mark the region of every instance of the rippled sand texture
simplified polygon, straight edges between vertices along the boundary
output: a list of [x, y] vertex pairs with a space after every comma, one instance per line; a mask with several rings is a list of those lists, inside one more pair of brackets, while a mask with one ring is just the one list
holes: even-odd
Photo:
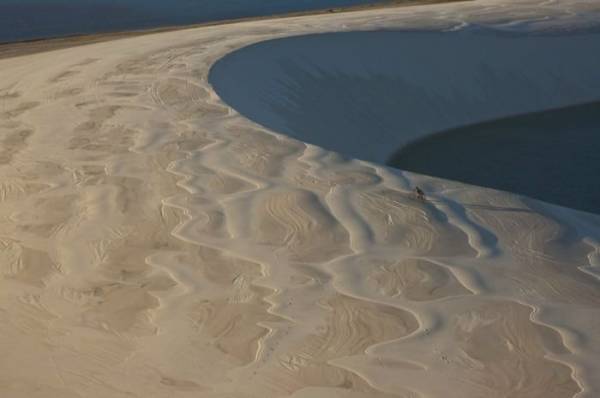
[[[560, 21], [576, 14], [546, 1], [545, 6], [520, 2], [509, 7], [487, 1], [451, 6], [376, 11], [239, 24], [154, 35], [0, 61], [0, 395], [4, 397], [462, 397], [594, 397], [600, 395], [600, 279], [600, 219], [497, 192], [391, 170], [363, 162], [342, 160], [338, 155], [265, 131], [225, 106], [206, 83], [208, 68], [220, 56], [250, 42], [277, 36], [329, 30], [408, 26], [459, 26], [467, 19], [483, 21], [539, 17], [547, 14]], [[409, 192], [416, 183], [431, 195], [426, 203], [416, 200]]]

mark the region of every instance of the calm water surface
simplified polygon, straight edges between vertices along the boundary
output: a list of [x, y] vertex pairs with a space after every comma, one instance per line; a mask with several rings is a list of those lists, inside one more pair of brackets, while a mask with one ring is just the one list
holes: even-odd
[[600, 34], [552, 34], [506, 33], [488, 29], [467, 29], [456, 32], [409, 32], [395, 31], [357, 32], [299, 36], [254, 44], [231, 53], [217, 62], [210, 71], [209, 80], [220, 97], [244, 116], [275, 131], [355, 158], [381, 163], [421, 173], [522, 194], [556, 204], [600, 214], [600, 50]]
[[402, 169], [488, 187], [519, 193], [568, 207], [600, 214], [600, 102], [508, 118], [450, 130], [427, 137], [406, 146], [392, 157], [390, 164]]
[[382, 0], [0, 0], [0, 43], [40, 38], [56, 37], [70, 35], [128, 30], [214, 21], [236, 18], [276, 14], [334, 7], [379, 3]]

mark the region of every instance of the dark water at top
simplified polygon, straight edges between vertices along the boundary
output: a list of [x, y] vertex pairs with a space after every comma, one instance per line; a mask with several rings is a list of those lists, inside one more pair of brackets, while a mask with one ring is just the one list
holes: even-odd
[[450, 130], [427, 137], [406, 146], [394, 155], [388, 164], [402, 169], [464, 182], [518, 193], [569, 207], [600, 214], [600, 102], [502, 119]]
[[335, 7], [368, 4], [382, 2], [377, 0], [0, 0], [0, 43], [32, 39], [65, 36], [70, 35], [129, 30], [215, 21], [236, 18], [268, 15]]

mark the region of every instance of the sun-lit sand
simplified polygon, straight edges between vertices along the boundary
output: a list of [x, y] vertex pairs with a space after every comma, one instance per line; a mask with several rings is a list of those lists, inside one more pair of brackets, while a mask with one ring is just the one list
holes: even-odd
[[[246, 397], [408, 397], [470, 398], [475, 397], [598, 397], [600, 386], [600, 217], [496, 191], [394, 170], [358, 160], [346, 160], [332, 152], [275, 133], [248, 120], [224, 104], [206, 80], [211, 66], [227, 53], [257, 41], [298, 34], [388, 28], [458, 28], [467, 23], [553, 23], [566, 27], [599, 5], [583, 2], [478, 1], [467, 3], [257, 21], [156, 34], [0, 60], [0, 397]], [[417, 201], [410, 192], [416, 184], [427, 190], [428, 202]]]

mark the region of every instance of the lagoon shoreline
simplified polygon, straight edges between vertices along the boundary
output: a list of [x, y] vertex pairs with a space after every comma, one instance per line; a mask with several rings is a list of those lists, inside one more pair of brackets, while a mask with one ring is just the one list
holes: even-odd
[[[526, 195], [568, 207], [599, 213], [600, 193], [589, 183], [599, 171], [600, 139], [595, 132], [600, 126], [596, 105], [600, 98], [600, 58], [595, 51], [600, 35], [596, 31], [560, 32], [513, 31], [477, 26], [453, 31], [368, 31], [319, 34], [263, 41], [235, 51], [218, 60], [211, 68], [209, 81], [220, 98], [245, 117], [272, 130], [352, 158], [388, 165], [399, 149], [407, 162], [392, 161], [391, 165], [401, 169]], [[441, 141], [448, 129], [457, 132], [432, 151], [425, 143]], [[411, 156], [409, 148], [419, 148]]]

